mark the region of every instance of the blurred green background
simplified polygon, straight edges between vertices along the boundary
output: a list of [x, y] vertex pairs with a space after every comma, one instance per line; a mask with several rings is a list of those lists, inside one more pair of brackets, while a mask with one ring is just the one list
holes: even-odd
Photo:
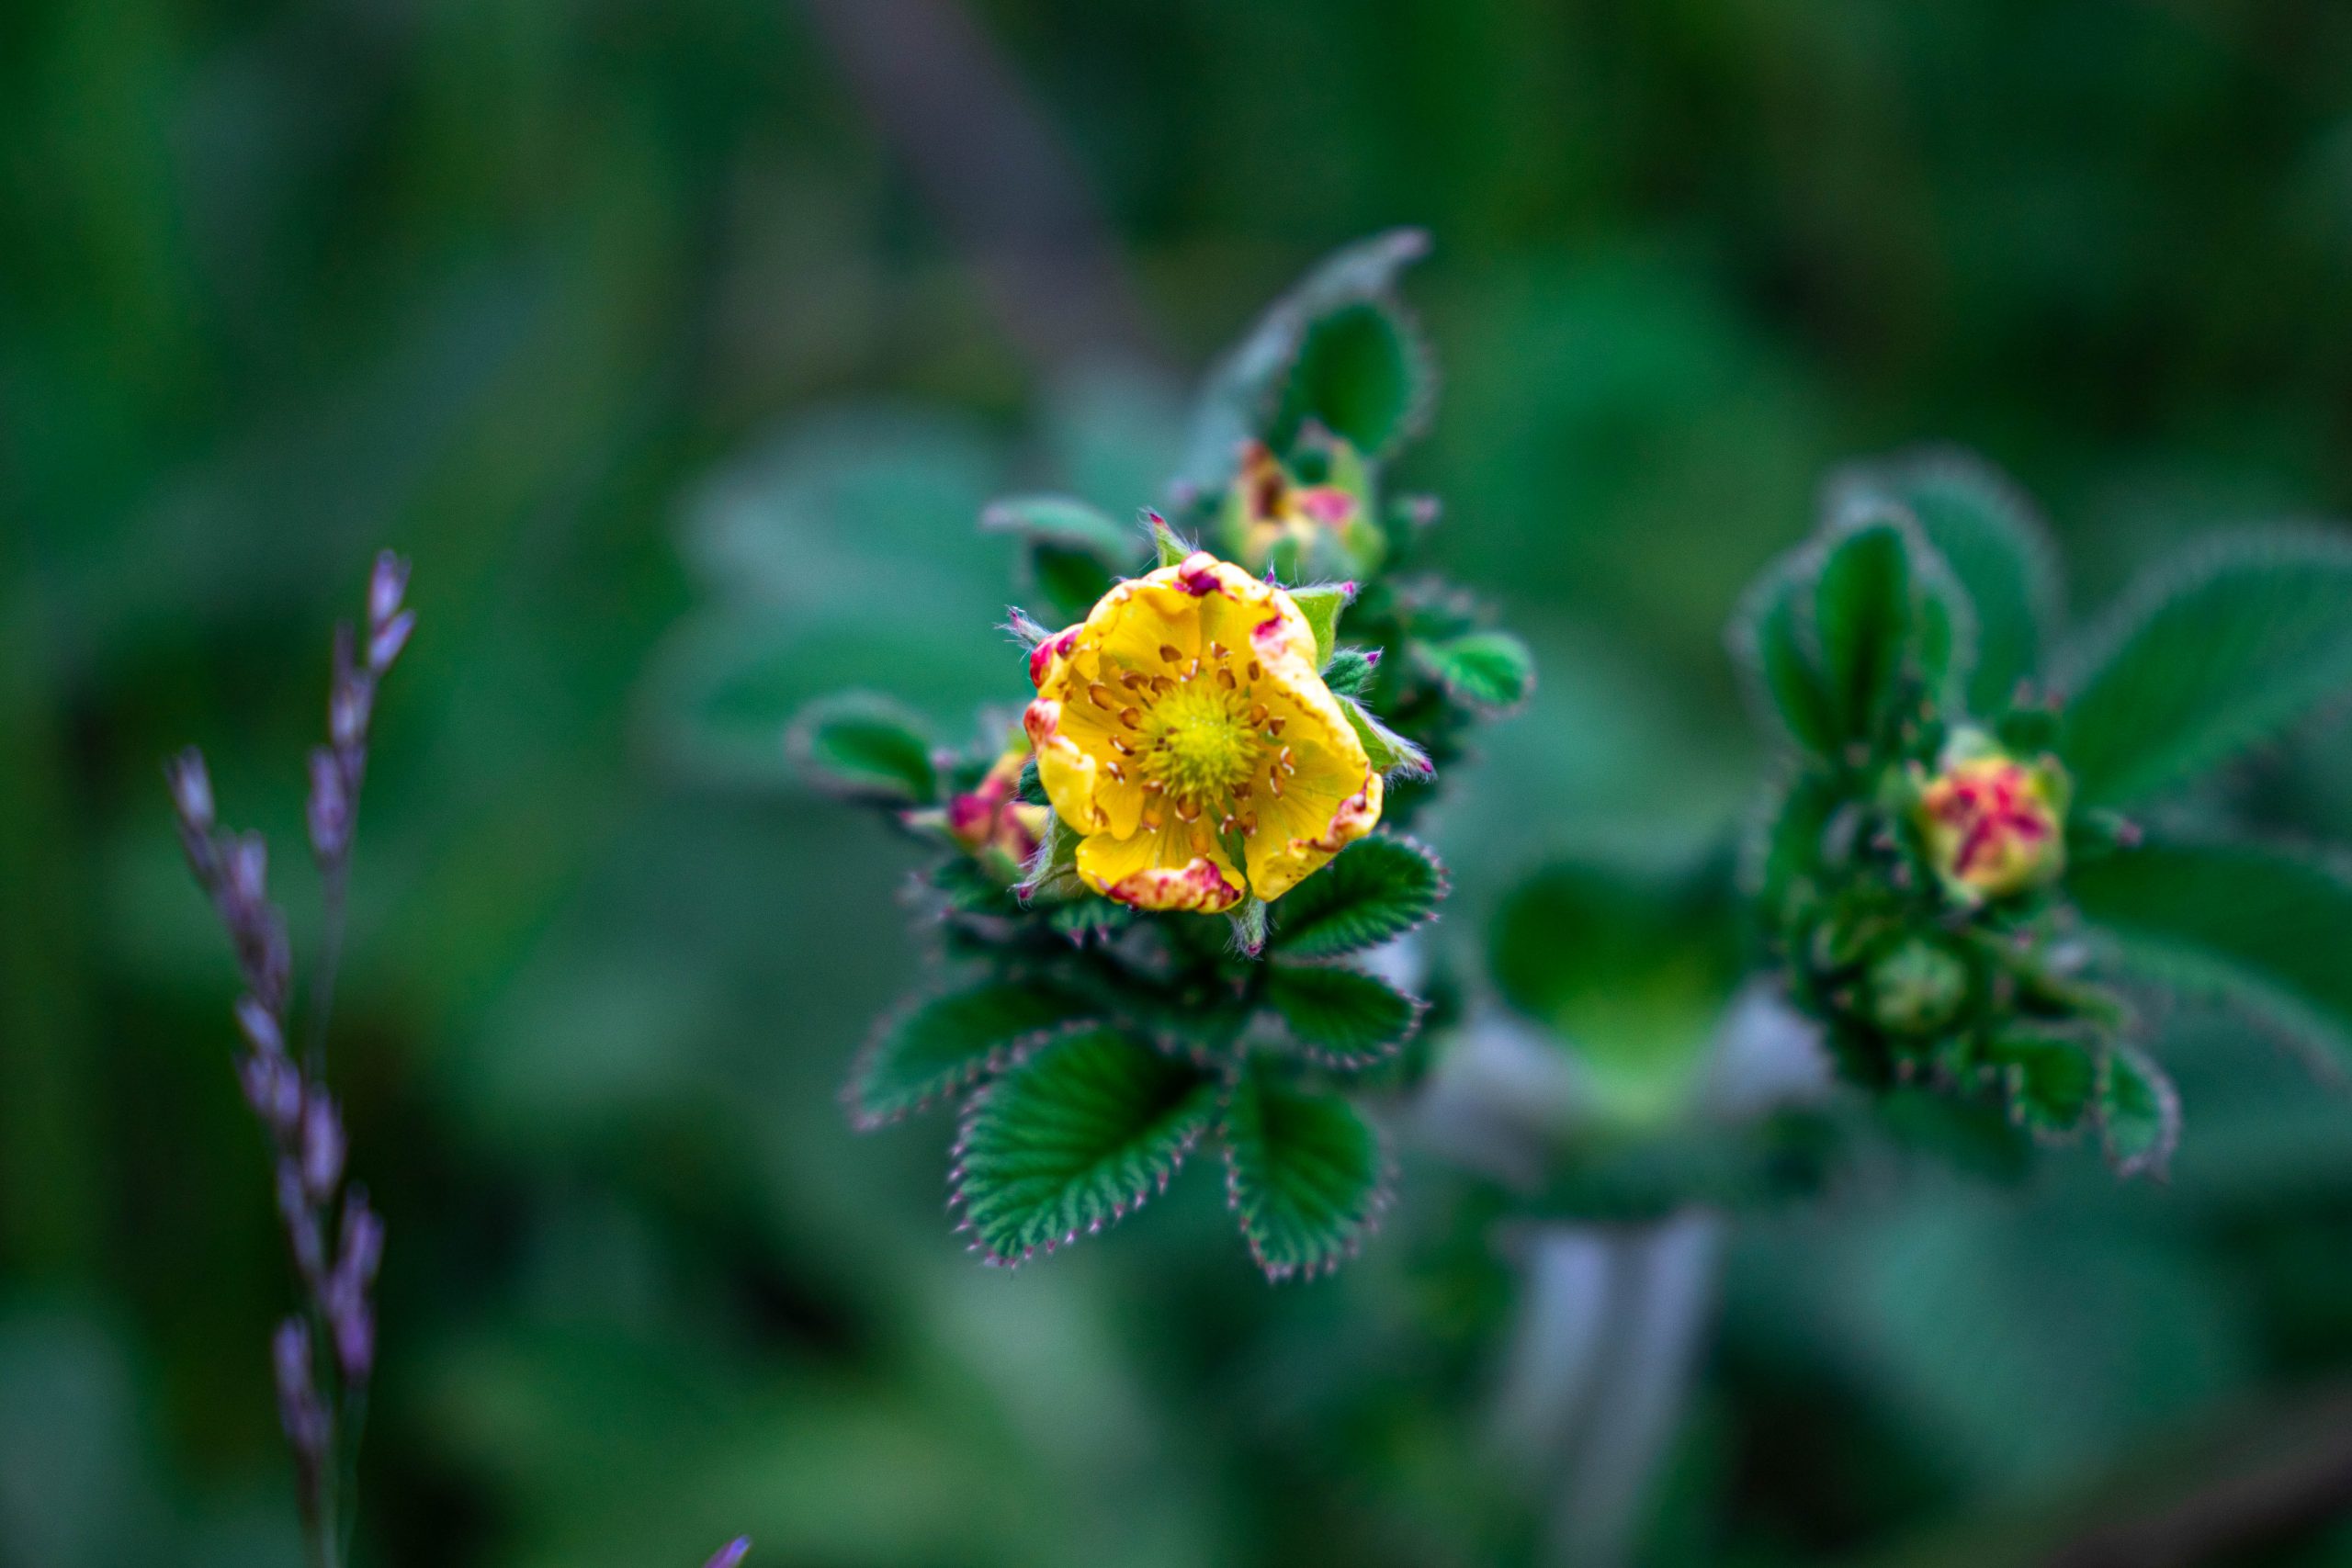
[[[1545, 678], [1430, 829], [1458, 874], [1442, 941], [1476, 983], [1486, 913], [1514, 875], [1560, 848], [1701, 842], [1739, 810], [1759, 775], [1718, 630], [1746, 577], [1802, 533], [1828, 465], [1929, 436], [1976, 446], [2037, 492], [2071, 552], [2075, 612], [2095, 611], [2148, 558], [2208, 526], [2352, 509], [2352, 18], [2335, 0], [1506, 2], [1502, 0], [37, 0], [0, 11], [0, 1563], [24, 1568], [297, 1562], [264, 1341], [287, 1296], [261, 1149], [230, 1073], [232, 966], [173, 842], [158, 760], [203, 742], [230, 820], [269, 829], [299, 932], [314, 909], [300, 852], [300, 754], [320, 726], [331, 622], [356, 610], [375, 547], [413, 555], [421, 629], [379, 711], [334, 1069], [390, 1239], [361, 1561], [510, 1568], [689, 1565], [741, 1529], [771, 1564], [1463, 1564], [1521, 1560], [1529, 1513], [1491, 1473], [1488, 1415], [1513, 1290], [1472, 1194], [1422, 1160], [1383, 1237], [1338, 1280], [1270, 1291], [1248, 1267], [1204, 1171], [1127, 1228], [1012, 1277], [971, 1265], [942, 1221], [944, 1126], [856, 1138], [833, 1101], [850, 1052], [916, 968], [898, 896], [910, 853], [784, 777], [775, 728], [798, 699], [847, 682], [898, 689], [956, 728], [1023, 686], [999, 633], [1011, 553], [971, 521], [1000, 490], [1063, 485], [1120, 512], [1155, 499], [1198, 366], [1317, 253], [1392, 222], [1426, 225], [1439, 248], [1409, 282], [1447, 370], [1439, 424], [1399, 477], [1447, 500], [1442, 558], [1536, 644]], [[1731, 1226], [1695, 1384], [1638, 1514], [1645, 1563], [2007, 1563], [2152, 1510], [2199, 1478], [2345, 1461], [2352, 1370], [2352, 1115], [2257, 1041], [2184, 1022], [2165, 1045], [2191, 1110], [2174, 1181], [2120, 1190], [2083, 1154], [2007, 1190], [1916, 1174]], [[2278, 827], [2352, 833], [2352, 750], [2338, 721], [2242, 769], [2233, 803]], [[2076, 1561], [2352, 1562], [2346, 1484], [2303, 1486], [2255, 1546]]]

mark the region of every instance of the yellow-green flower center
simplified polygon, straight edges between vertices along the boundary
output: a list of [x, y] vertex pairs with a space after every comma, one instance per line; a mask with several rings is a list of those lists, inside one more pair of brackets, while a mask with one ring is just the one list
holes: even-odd
[[1144, 769], [1178, 798], [1207, 802], [1219, 801], [1254, 773], [1266, 748], [1261, 733], [1250, 727], [1249, 695], [1209, 679], [1185, 679], [1153, 705], [1146, 726], [1149, 739]]

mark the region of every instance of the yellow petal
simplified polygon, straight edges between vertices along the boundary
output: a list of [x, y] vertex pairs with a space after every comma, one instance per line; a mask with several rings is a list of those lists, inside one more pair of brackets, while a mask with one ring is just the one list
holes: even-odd
[[1159, 830], [1141, 830], [1121, 840], [1103, 833], [1082, 840], [1077, 852], [1077, 869], [1083, 881], [1108, 898], [1143, 909], [1215, 913], [1229, 908], [1241, 898], [1240, 875], [1212, 838], [1203, 850], [1181, 825], [1170, 823]]
[[1250, 886], [1260, 897], [1270, 901], [1282, 897], [1350, 843], [1370, 832], [1380, 818], [1385, 790], [1379, 775], [1366, 768], [1356, 793], [1337, 800], [1292, 789], [1260, 811], [1259, 831], [1249, 839], [1246, 854]]

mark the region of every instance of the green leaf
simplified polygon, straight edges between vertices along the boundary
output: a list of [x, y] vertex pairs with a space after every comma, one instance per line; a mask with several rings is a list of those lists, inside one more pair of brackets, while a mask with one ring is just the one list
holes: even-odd
[[1283, 389], [1269, 437], [1277, 450], [1287, 450], [1309, 425], [1319, 425], [1370, 458], [1385, 457], [1424, 426], [1436, 383], [1434, 362], [1414, 317], [1393, 299], [1378, 297], [1346, 305], [1311, 320]]
[[1393, 1055], [1413, 1035], [1424, 1005], [1372, 976], [1347, 969], [1310, 965], [1278, 965], [1268, 973], [1265, 998], [1287, 1032], [1309, 1058], [1340, 1070], [1359, 1070]]
[[843, 1096], [854, 1124], [865, 1131], [899, 1120], [987, 1075], [1001, 1071], [1054, 1037], [1087, 1021], [1085, 1005], [1077, 998], [1035, 983], [989, 982], [918, 1001], [886, 1019], [854, 1066]]
[[1346, 697], [1359, 697], [1377, 669], [1378, 653], [1352, 648], [1338, 649], [1324, 665], [1321, 674], [1326, 684], [1335, 694]]
[[1356, 585], [1352, 583], [1310, 585], [1288, 591], [1290, 596], [1305, 616], [1313, 631], [1316, 644], [1316, 661], [1318, 668], [1332, 659], [1338, 621], [1341, 612], [1356, 596]]
[[1853, 507], [1891, 502], [1910, 512], [1926, 540], [1950, 570], [1973, 607], [1977, 635], [1974, 664], [1965, 693], [1968, 710], [1980, 716], [1998, 714], [2021, 682], [2038, 675], [2046, 643], [2055, 634], [2062, 603], [2055, 550], [2030, 499], [1997, 468], [1957, 448], [1900, 454], [1849, 469], [1832, 483], [1833, 503]]
[[1834, 757], [1841, 739], [1828, 690], [1805, 644], [1802, 606], [1806, 577], [1792, 562], [1770, 570], [1750, 591], [1732, 628], [1731, 642], [1757, 705], [1800, 747], [1822, 757]]
[[1212, 367], [1195, 414], [1179, 479], [1179, 488], [1196, 495], [1221, 492], [1231, 478], [1242, 442], [1268, 435], [1284, 412], [1283, 395], [1313, 325], [1370, 301], [1393, 302], [1395, 279], [1403, 267], [1428, 253], [1428, 236], [1419, 230], [1387, 231], [1345, 248], [1322, 262], [1261, 317], [1249, 333]]
[[1357, 699], [1340, 695], [1338, 702], [1365, 750], [1371, 767], [1386, 777], [1408, 773], [1426, 778], [1434, 773], [1433, 765], [1419, 746], [1387, 728]]
[[1083, 620], [1119, 580], [1091, 551], [1034, 542], [1024, 547], [1023, 577], [1040, 600], [1040, 607], [1059, 624], [1068, 625]]
[[2061, 1137], [2079, 1131], [2093, 1111], [2099, 1070], [2096, 1045], [2077, 1036], [2052, 1031], [2018, 1028], [1989, 1043], [1986, 1056], [1996, 1076], [2012, 1121], [2041, 1137]]
[[1050, 494], [1010, 497], [990, 503], [981, 513], [982, 529], [1013, 534], [1026, 539], [1089, 552], [1113, 570], [1129, 566], [1138, 553], [1134, 531], [1101, 510], [1073, 498]]
[[1099, 1030], [1048, 1045], [975, 1095], [956, 1155], [952, 1203], [990, 1262], [1012, 1265], [1114, 1224], [1163, 1189], [1215, 1116], [1218, 1090], [1213, 1078], [1110, 1031]]
[[2104, 1152], [2119, 1176], [2127, 1178], [2143, 1174], [2162, 1177], [2177, 1145], [2182, 1125], [2178, 1094], [2169, 1077], [2154, 1061], [2134, 1048], [2119, 1043], [2109, 1047], [2096, 1100]]
[[2352, 543], [2319, 533], [2278, 530], [2245, 534], [2208, 546], [2143, 581], [2106, 619], [2073, 661], [2061, 754], [2075, 778], [2076, 802], [2085, 807], [2129, 807], [2169, 790], [2283, 728], [2322, 701], [2352, 687]]
[[1040, 897], [1053, 899], [1095, 897], [1076, 872], [1076, 853], [1082, 836], [1069, 829], [1056, 813], [1047, 818], [1045, 836], [1013, 892], [1023, 901]]
[[1889, 521], [1859, 525], [1833, 541], [1824, 558], [1815, 591], [1814, 623], [1825, 687], [1837, 734], [1843, 739], [1868, 739], [1876, 733], [1895, 694], [1908, 643], [1915, 633], [1910, 564], [1902, 529]]
[[2352, 874], [2342, 863], [2286, 847], [2214, 840], [2147, 842], [2075, 867], [2066, 884], [2078, 908], [2098, 931], [2109, 959], [2122, 971], [2189, 998], [2220, 1004], [2295, 1048], [2331, 1078], [2352, 1075], [2352, 962], [2346, 962], [2346, 932], [2352, 932]]
[[921, 720], [892, 700], [870, 694], [852, 693], [819, 700], [805, 708], [787, 732], [786, 750], [806, 774], [820, 786], [843, 795], [921, 805], [937, 799], [938, 783], [931, 754], [931, 744]]
[[1415, 662], [1439, 681], [1454, 698], [1490, 713], [1517, 707], [1532, 693], [1535, 678], [1533, 657], [1521, 638], [1505, 631], [1476, 632], [1440, 642], [1411, 642], [1408, 649]]
[[1693, 862], [1656, 865], [1592, 858], [1565, 859], [1545, 866], [1506, 895], [1492, 927], [1490, 959], [1498, 986], [1509, 1005], [1553, 1030], [1592, 1072], [1595, 1083], [1614, 1111], [1634, 1119], [1662, 1118], [1682, 1105], [1741, 974], [1734, 882], [1719, 855]]
[[1229, 1201], [1252, 1256], [1272, 1280], [1327, 1272], [1353, 1253], [1385, 1203], [1385, 1153], [1378, 1132], [1338, 1095], [1307, 1091], [1272, 1082], [1262, 1071], [1246, 1071], [1236, 1084], [1223, 1121]]
[[1298, 959], [1327, 959], [1351, 953], [1390, 941], [1432, 919], [1448, 888], [1444, 868], [1432, 852], [1408, 839], [1373, 836], [1354, 842], [1287, 894], [1279, 903], [1279, 924], [1272, 944], [1278, 956]]

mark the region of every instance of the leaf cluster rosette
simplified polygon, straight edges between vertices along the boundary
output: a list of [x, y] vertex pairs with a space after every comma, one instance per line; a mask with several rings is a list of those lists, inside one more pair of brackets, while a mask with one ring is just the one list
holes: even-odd
[[2352, 883], [2334, 852], [2250, 840], [2192, 793], [2201, 779], [2352, 687], [2352, 545], [2318, 529], [2251, 529], [2212, 539], [2160, 566], [2081, 634], [2063, 626], [2057, 557], [2035, 509], [2013, 483], [1973, 457], [1935, 451], [1857, 466], [1829, 485], [1816, 537], [1770, 567], [1748, 594], [1732, 635], [1758, 712], [1781, 741], [1785, 773], [1747, 839], [1743, 886], [1788, 998], [1817, 1023], [1842, 1076], [1876, 1092], [1917, 1085], [2045, 1140], [2094, 1134], [2120, 1173], [2161, 1172], [2181, 1133], [2179, 1096], [2145, 1046], [2135, 998], [2154, 991], [2222, 1004], [2335, 1070], [2352, 1060]]
[[1520, 704], [1533, 683], [1530, 655], [1472, 599], [1419, 565], [1436, 503], [1387, 491], [1389, 465], [1430, 415], [1434, 378], [1418, 325], [1395, 287], [1424, 240], [1400, 231], [1340, 252], [1272, 308], [1207, 378], [1182, 467], [1156, 510], [1131, 525], [1066, 495], [1019, 494], [987, 506], [979, 524], [1017, 541], [1019, 579], [1005, 694], [1027, 699], [1020, 722], [989, 716], [975, 746], [944, 745], [908, 707], [868, 694], [825, 698], [800, 714], [788, 740], [807, 776], [875, 809], [931, 850], [917, 897], [937, 934], [935, 974], [881, 1022], [854, 1064], [843, 1100], [861, 1129], [952, 1101], [961, 1123], [951, 1161], [951, 1213], [987, 1261], [1012, 1265], [1111, 1225], [1158, 1194], [1205, 1145], [1221, 1151], [1228, 1201], [1250, 1254], [1274, 1279], [1327, 1272], [1357, 1249], [1389, 1200], [1388, 1142], [1365, 1101], [1416, 1070], [1407, 1052], [1430, 1008], [1375, 956], [1435, 916], [1448, 886], [1439, 856], [1406, 833], [1474, 723]]

